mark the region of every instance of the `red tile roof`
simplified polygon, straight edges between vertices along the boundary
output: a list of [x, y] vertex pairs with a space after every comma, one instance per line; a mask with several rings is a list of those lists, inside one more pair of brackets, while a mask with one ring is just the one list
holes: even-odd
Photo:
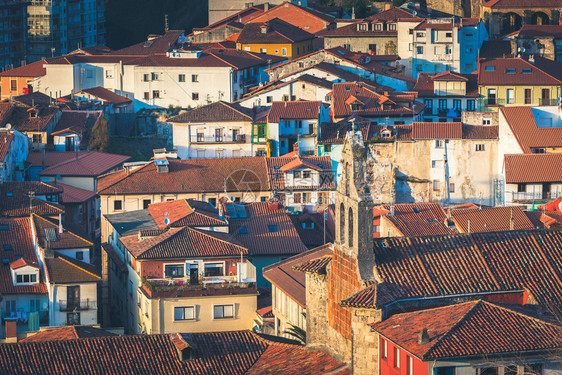
[[412, 139], [463, 139], [462, 122], [414, 122], [413, 125]]
[[60, 254], [56, 254], [55, 258], [46, 258], [45, 262], [49, 283], [62, 284], [74, 283], [97, 282], [102, 279], [94, 266]]
[[[343, 83], [334, 83], [332, 95], [332, 112], [335, 117], [345, 117], [353, 114], [357, 114], [364, 117], [404, 116], [405, 115], [411, 116], [421, 112], [425, 106], [421, 103], [416, 102], [413, 108], [406, 107], [390, 99], [389, 95], [382, 95], [378, 93], [376, 88], [365, 83], [361, 82], [345, 82]], [[362, 104], [362, 109], [352, 110], [351, 105], [354, 100]], [[386, 103], [391, 105], [389, 109], [384, 109], [382, 105]]]
[[[200, 201], [196, 201], [192, 199], [179, 199], [181, 200], [170, 201], [150, 204], [148, 207], [150, 214], [156, 223], [161, 228], [166, 228], [167, 226], [176, 227], [184, 226], [199, 227], [227, 226], [226, 220], [219, 217], [217, 210], [207, 202]], [[169, 220], [167, 225], [165, 222], [166, 218]]]
[[261, 316], [261, 317], [265, 319], [270, 318], [274, 318], [274, 315], [272, 311], [272, 306], [270, 305], [268, 306], [267, 306], [257, 310], [257, 314]]
[[70, 185], [59, 183], [53, 184], [63, 190], [61, 204], [76, 203], [80, 203], [85, 202], [96, 197], [96, 193], [92, 191], [79, 188]]
[[[87, 151], [69, 152], [62, 152], [44, 151], [44, 161], [45, 167], [51, 166], [76, 158], [76, 155], [83, 155], [87, 153]], [[38, 151], [30, 151], [28, 155], [28, 161], [31, 163], [32, 167], [42, 167], [43, 161], [43, 153]]]
[[333, 241], [333, 237], [331, 231], [328, 221], [324, 222], [324, 212], [311, 213], [306, 213], [290, 215], [292, 221], [304, 244], [309, 248], [320, 246]]
[[[479, 209], [456, 209], [451, 211], [451, 216], [456, 226], [460, 229], [461, 233], [469, 233], [468, 224], [470, 222], [470, 233], [483, 232], [504, 231], [509, 230], [521, 230], [532, 229], [536, 228], [518, 205], [513, 207], [491, 207]], [[513, 214], [513, 229], [510, 223]]]
[[58, 175], [65, 176], [86, 176], [97, 177], [114, 169], [131, 158], [129, 156], [91, 151], [79, 154], [75, 154], [75, 158], [65, 160], [57, 164], [49, 166], [48, 168], [40, 172], [40, 176], [54, 176]]
[[14, 138], [15, 137], [13, 133], [9, 132], [2, 132], [4, 133], [0, 133], [0, 161], [4, 162], [5, 159], [6, 161], [6, 157], [10, 148], [11, 143]]
[[319, 247], [299, 254], [269, 266], [263, 268], [263, 276], [270, 282], [285, 293], [299, 305], [304, 308], [306, 307], [306, 292], [305, 285], [306, 277], [305, 273], [294, 269], [298, 265], [312, 260], [331, 255], [333, 251], [330, 243]]
[[45, 201], [38, 198], [32, 198], [31, 203], [29, 193], [32, 192], [37, 196], [48, 195], [59, 195], [63, 190], [47, 183], [39, 182], [25, 181], [15, 181], [11, 182], [4, 182], [0, 187], [0, 216], [17, 217], [29, 216], [30, 212], [30, 202], [34, 213], [41, 215], [56, 215], [60, 213], [64, 213], [64, 208], [58, 204]]
[[533, 25], [527, 24], [522, 26], [518, 33], [518, 38], [526, 38], [547, 37], [562, 38], [562, 25]]
[[187, 227], [181, 228], [171, 228], [167, 230], [154, 233], [154, 237], [143, 239], [138, 235], [133, 235], [119, 238], [121, 242], [135, 258], [144, 259], [183, 258], [202, 257], [231, 256], [239, 256], [242, 254], [247, 254], [248, 250], [238, 241], [232, 236], [225, 233], [200, 230]]
[[[229, 331], [212, 333], [193, 333], [167, 335], [131, 335], [83, 338], [74, 340], [62, 340], [47, 342], [23, 342], [16, 344], [7, 344], [0, 346], [0, 372], [9, 372], [16, 368], [29, 373], [38, 373], [49, 375], [67, 373], [120, 375], [126, 373], [171, 375], [178, 374], [248, 375], [282, 373], [292, 375], [351, 374], [345, 364], [338, 362], [325, 352], [308, 350], [303, 346], [286, 343], [280, 339], [265, 336], [261, 337], [248, 331]], [[179, 361], [177, 351], [189, 346], [193, 348], [195, 358], [191, 360]]]
[[454, 295], [458, 294], [487, 293], [502, 291], [526, 291], [539, 305], [560, 307], [562, 302], [562, 248], [558, 245], [562, 240], [562, 230], [533, 230], [529, 231], [511, 231], [420, 237], [397, 237], [374, 240], [374, 252], [376, 261], [374, 273], [378, 275], [378, 281], [387, 284], [388, 295], [394, 300], [399, 299]]
[[115, 334], [102, 329], [88, 326], [68, 326], [64, 327], [60, 327], [52, 328], [40, 331], [19, 341], [20, 342], [47, 342], [63, 340], [69, 340], [83, 338], [87, 338], [111, 336], [115, 336]]
[[292, 101], [290, 102], [285, 101], [273, 102], [268, 116], [268, 121], [271, 123], [279, 123], [281, 119], [318, 119], [321, 106], [323, 105], [321, 101]]
[[112, 55], [148, 55], [158, 53], [166, 53], [173, 45], [177, 43], [178, 39], [185, 31], [179, 30], [169, 30], [163, 35], [152, 35], [148, 37], [152, 39], [150, 42], [144, 41], [112, 52]]
[[[432, 202], [422, 203], [412, 203], [396, 204], [392, 205], [386, 204], [374, 207], [373, 212], [374, 217], [382, 216], [387, 220], [404, 236], [416, 236], [435, 235], [452, 234], [457, 233], [456, 229], [450, 228], [445, 224], [446, 216], [445, 212], [440, 204], [436, 202]], [[386, 236], [386, 233], [381, 233], [382, 236]]]
[[100, 86], [86, 89], [77, 92], [76, 94], [84, 93], [92, 96], [106, 102], [117, 105], [124, 104], [132, 103], [132, 100], [124, 96], [117, 94], [112, 91]]
[[271, 19], [277, 18], [281, 19], [310, 33], [315, 33], [326, 28], [326, 27], [334, 22], [335, 18], [332, 16], [309, 7], [303, 7], [288, 1], [286, 1], [274, 7], [252, 19], [250, 22], [265, 22]]
[[562, 182], [562, 170], [560, 167], [562, 164], [562, 154], [555, 153], [551, 154], [509, 154], [504, 156], [505, 173], [506, 183], [531, 183], [554, 182]]
[[526, 106], [519, 107], [504, 107], [500, 108], [500, 113], [505, 119], [508, 125], [524, 153], [531, 153], [531, 148], [562, 147], [562, 127], [554, 128], [539, 128], [533, 114], [533, 108]]
[[[439, 22], [442, 20], [432, 20], [426, 19], [413, 29], [415, 30], [424, 30], [428, 29], [437, 30], [452, 30], [453, 26], [453, 22], [448, 21], [444, 22]], [[480, 21], [480, 18], [455, 18], [454, 23], [455, 27], [459, 27], [460, 24], [463, 27], [472, 27], [477, 26]]]
[[[562, 63], [557, 63], [546, 65], [533, 64], [521, 58], [503, 58], [481, 59], [478, 76], [478, 83], [480, 86], [485, 85], [549, 85], [560, 86], [562, 82], [559, 71], [562, 67]], [[507, 73], [507, 69], [515, 69], [515, 73]], [[530, 69], [530, 73], [523, 73], [523, 69]], [[486, 67], [494, 67], [494, 70], [486, 70]], [[536, 57], [535, 61], [540, 63], [540, 57]]]
[[267, 173], [266, 157], [251, 157], [237, 158], [169, 160], [169, 173], [157, 173], [155, 164], [150, 162], [143, 166], [128, 173], [124, 170], [113, 172], [101, 177], [98, 181], [98, 195], [118, 193], [123, 194], [208, 192], [231, 192], [266, 191], [270, 189]]
[[240, 23], [244, 24], [250, 20], [258, 16], [263, 13], [263, 5], [259, 3], [259, 5], [246, 8], [236, 13], [222, 19], [214, 23], [204, 27], [200, 28], [194, 28], [193, 31], [194, 31], [190, 36], [196, 35], [202, 31], [209, 31], [228, 24], [232, 22]]
[[[519, 355], [524, 352], [551, 351], [562, 349], [562, 326], [542, 320], [524, 312], [484, 301], [472, 301], [454, 305], [394, 315], [388, 319], [371, 325], [372, 329], [421, 359], [425, 361], [474, 356], [485, 357], [490, 355], [507, 354]], [[426, 328], [429, 338], [427, 343], [418, 343], [418, 337], [422, 328]]]
[[[433, 76], [427, 73], [420, 73], [413, 89], [413, 91], [418, 92], [419, 97], [436, 97], [434, 89], [434, 81], [440, 81], [438, 80], [447, 81], [449, 80], [454, 81], [462, 81], [466, 80], [466, 95], [459, 95], [457, 96], [477, 97], [479, 96], [478, 89], [478, 74], [474, 73], [470, 74], [465, 74], [455, 73], [443, 74], [449, 72], [445, 72]], [[456, 95], [450, 94], [446, 96], [452, 97]]]
[[[266, 158], [270, 185], [273, 190], [282, 190], [286, 189], [299, 190], [297, 189], [309, 190], [319, 188], [329, 190], [335, 189], [334, 174], [332, 167], [330, 156], [309, 156], [298, 154], [294, 155]], [[292, 170], [298, 168], [310, 169], [319, 171], [321, 186], [292, 186], [286, 185], [285, 180], [284, 172]]]
[[[0, 218], [0, 259], [7, 259], [10, 263], [15, 262], [20, 255], [26, 264], [37, 266], [39, 265], [35, 251], [32, 238], [32, 232], [29, 217], [17, 218], [10, 219], [4, 218]], [[13, 282], [10, 267], [0, 266], [0, 295], [17, 294], [47, 294], [47, 289], [41, 276], [38, 284], [20, 285], [15, 286]]]
[[38, 108], [36, 117], [31, 117], [30, 112], [30, 108], [24, 107], [16, 107], [10, 119], [10, 122], [15, 129], [21, 132], [35, 131], [44, 132], [50, 131], [49, 126], [54, 123], [51, 121], [56, 121], [60, 112], [59, 108], [47, 107]]
[[[274, 18], [265, 22], [256, 22], [246, 23], [239, 36], [238, 35], [237, 43], [248, 44], [269, 44], [273, 43], [278, 44], [294, 43], [314, 39], [314, 35], [279, 18]], [[267, 32], [262, 32], [262, 27], [267, 27]]]
[[13, 103], [7, 102], [3, 102], [1, 103], [0, 104], [0, 127], [4, 127], [9, 120], [14, 108], [15, 107]]
[[0, 77], [41, 77], [46, 74], [46, 70], [44, 67], [44, 65], [49, 63], [47, 62], [53, 59], [46, 60], [48, 59], [44, 59], [39, 61], [38, 61], [24, 65], [20, 67], [8, 70], [0, 73]]
[[[250, 255], [273, 255], [298, 254], [308, 250], [301, 240], [294, 226], [285, 209], [281, 206], [277, 208], [272, 207], [266, 202], [257, 202], [243, 205], [248, 216], [248, 219], [232, 219], [229, 221], [230, 227], [230, 233], [248, 249]], [[271, 231], [269, 226], [275, 226], [276, 231]], [[240, 231], [243, 226], [248, 234], [244, 234], [244, 230]]]
[[[48, 247], [53, 250], [64, 249], [76, 249], [89, 248], [94, 245], [89, 241], [69, 231], [63, 227], [63, 232], [59, 234], [59, 225], [58, 220], [51, 220], [34, 214], [32, 216], [35, 232], [37, 236], [38, 245], [45, 249]], [[48, 245], [47, 243], [48, 235], [50, 237]], [[52, 238], [53, 235], [55, 239]]]
[[193, 109], [168, 119], [168, 122], [177, 123], [204, 122], [251, 122], [252, 120], [248, 109], [240, 107], [240, 106], [222, 101], [218, 101], [210, 104]]
[[462, 129], [462, 139], [481, 140], [485, 140], [490, 139], [494, 140], [499, 138], [499, 126], [490, 126], [468, 125], [463, 124]]
[[80, 149], [85, 150], [89, 148], [90, 137], [94, 127], [103, 116], [103, 111], [81, 111], [69, 110], [67, 111], [63, 111], [59, 120], [51, 135], [59, 135], [67, 133], [72, 133], [78, 135], [80, 138]]

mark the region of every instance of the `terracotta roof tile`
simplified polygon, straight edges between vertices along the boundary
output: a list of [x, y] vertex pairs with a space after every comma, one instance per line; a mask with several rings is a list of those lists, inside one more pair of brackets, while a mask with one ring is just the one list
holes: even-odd
[[7, 102], [4, 102], [0, 103], [0, 127], [4, 127], [9, 120], [13, 112], [14, 108], [15, 107], [13, 103]]
[[374, 250], [376, 262], [375, 273], [379, 275], [380, 281], [388, 284], [393, 299], [414, 298], [472, 293], [487, 293], [501, 291], [521, 291], [526, 290], [539, 305], [562, 306], [562, 248], [558, 245], [562, 239], [562, 230], [531, 230], [529, 231], [509, 231], [423, 237], [397, 237], [374, 240]]
[[[413, 90], [419, 93], [419, 97], [436, 97], [434, 89], [434, 81], [440, 81], [438, 80], [465, 81], [466, 83], [466, 95], [460, 95], [458, 96], [475, 97], [479, 97], [478, 88], [478, 74], [474, 73], [470, 74], [462, 74], [458, 73], [452, 74], [444, 74], [445, 72], [434, 75], [431, 75], [427, 73], [420, 73]], [[447, 96], [455, 96], [450, 94]]]
[[[279, 18], [275, 18], [266, 22], [246, 23], [239, 36], [238, 35], [237, 43], [247, 44], [288, 43], [294, 43], [314, 39], [314, 35]], [[262, 27], [267, 27], [267, 33], [262, 33]]]
[[313, 248], [333, 241], [333, 237], [328, 222], [324, 222], [324, 212], [312, 213], [308, 212], [306, 213], [290, 215], [292, 221], [304, 244], [309, 248]]
[[413, 125], [412, 139], [463, 139], [462, 122], [414, 122]]
[[152, 36], [151, 44], [144, 41], [112, 52], [112, 55], [148, 55], [156, 53], [165, 53], [177, 42], [179, 37], [184, 33], [182, 30], [171, 30], [162, 35], [154, 35]]
[[[562, 84], [561, 77], [558, 77], [559, 72], [562, 67], [562, 63], [548, 64], [544, 64], [539, 67], [539, 64], [533, 64], [521, 58], [504, 58], [482, 59], [480, 63], [478, 78], [478, 85], [553, 85], [558, 86]], [[515, 69], [515, 73], [508, 73], [508, 69]], [[529, 69], [531, 73], [524, 73], [522, 69]], [[535, 61], [540, 63], [541, 58], [536, 56]], [[494, 70], [487, 70], [486, 67], [494, 67]]]
[[[535, 227], [519, 206], [513, 207], [491, 207], [479, 209], [456, 209], [451, 211], [451, 216], [457, 227], [460, 228], [461, 233], [469, 233], [468, 224], [470, 222], [470, 233], [515, 230], [521, 230], [534, 229]], [[513, 214], [513, 228], [512, 230], [510, 222]]]
[[59, 327], [47, 329], [43, 331], [40, 331], [19, 341], [20, 342], [47, 342], [63, 340], [69, 340], [83, 338], [87, 338], [111, 336], [115, 336], [115, 334], [98, 328], [87, 326], [68, 326], [66, 327]]
[[321, 256], [317, 258], [311, 259], [293, 267], [294, 270], [301, 272], [308, 272], [323, 275], [321, 274], [326, 274], [326, 268], [332, 260], [332, 252], [333, 250], [332, 245], [328, 244], [321, 247], [323, 248], [330, 248], [330, 252]]
[[[29, 217], [22, 218], [11, 218], [13, 219], [0, 218], [0, 259], [6, 259], [11, 263], [18, 260], [18, 256], [22, 258], [26, 264], [38, 266], [39, 265], [32, 240], [32, 234]], [[10, 267], [4, 266], [0, 266], [0, 295], [15, 294], [47, 294], [47, 288], [43, 281], [42, 276], [37, 284], [21, 285], [15, 285], [12, 279]]]
[[49, 280], [52, 283], [73, 283], [96, 282], [100, 281], [101, 278], [94, 266], [60, 254], [56, 254], [55, 258], [46, 258], [45, 263]]
[[236, 122], [251, 122], [252, 120], [248, 109], [233, 104], [220, 101], [193, 109], [181, 114], [168, 119], [168, 122], [179, 123], [202, 122], [211, 122], [215, 121], [220, 122], [225, 122], [229, 121]]
[[[331, 161], [329, 156], [308, 156], [299, 154], [292, 156], [271, 157], [266, 159], [270, 183], [273, 190], [283, 190], [289, 188], [293, 190], [301, 189], [308, 190], [318, 188], [329, 190], [335, 189], [334, 174], [332, 167]], [[286, 185], [283, 171], [289, 171], [298, 168], [312, 169], [319, 171], [321, 186], [292, 186]]]
[[263, 276], [270, 282], [280, 289], [298, 304], [304, 308], [306, 305], [306, 294], [305, 285], [306, 277], [305, 273], [295, 269], [295, 267], [305, 262], [332, 254], [333, 250], [331, 244], [328, 244], [299, 254], [269, 266], [263, 268]]
[[489, 126], [467, 125], [463, 124], [462, 129], [462, 139], [479, 140], [486, 140], [490, 139], [492, 140], [499, 139], [499, 126]]
[[88, 94], [96, 98], [98, 98], [106, 102], [117, 105], [123, 104], [132, 103], [131, 99], [121, 95], [117, 94], [112, 91], [100, 86], [96, 87], [84, 89], [76, 93], [83, 93]]
[[40, 176], [54, 176], [58, 175], [67, 176], [89, 176], [96, 177], [108, 172], [130, 159], [130, 156], [121, 155], [91, 151], [79, 154], [75, 154], [74, 158], [66, 160], [54, 165], [52, 165], [40, 172]]
[[[227, 224], [225, 220], [219, 217], [217, 210], [207, 202], [192, 200], [194, 199], [182, 199], [178, 200], [150, 204], [148, 209], [154, 220], [161, 229], [167, 226], [176, 227], [186, 226], [195, 227], [203, 226], [207, 227], [218, 226], [226, 226]], [[166, 217], [169, 220], [167, 225], [165, 222]]]
[[282, 206], [276, 207], [270, 207], [268, 202], [242, 204], [247, 214], [247, 218], [229, 219], [230, 233], [246, 247], [250, 255], [271, 255], [298, 254], [308, 250], [301, 240], [286, 210]]
[[265, 22], [270, 19], [279, 18], [289, 23], [299, 27], [311, 33], [314, 33], [325, 28], [336, 20], [333, 16], [309, 7], [303, 7], [291, 2], [285, 1], [252, 19], [250, 22]]
[[57, 116], [60, 112], [59, 108], [45, 107], [38, 108], [37, 115], [36, 117], [30, 117], [29, 108], [23, 107], [16, 107], [10, 119], [10, 122], [15, 129], [21, 132], [34, 131], [42, 131], [40, 132], [48, 131], [47, 127], [54, 121], [56, 121]]
[[[449, 358], [455, 358], [473, 356], [484, 356], [501, 354], [557, 350], [562, 348], [562, 327], [535, 317], [524, 312], [484, 301], [472, 301], [449, 306], [399, 314], [393, 316], [382, 322], [371, 324], [371, 328], [405, 349], [425, 361]], [[422, 328], [426, 328], [429, 339], [427, 343], [419, 344], [418, 337]]]
[[265, 157], [247, 157], [233, 158], [169, 160], [169, 173], [157, 173], [155, 164], [151, 161], [144, 166], [127, 173], [126, 169], [107, 174], [98, 180], [98, 194], [113, 194], [166, 193], [244, 191], [268, 191], [269, 187]]
[[47, 60], [48, 59], [42, 59], [42, 60], [27, 64], [20, 67], [8, 70], [0, 73], [0, 77], [41, 77], [46, 74], [46, 70], [43, 66], [48, 63], [51, 59]]
[[172, 228], [154, 233], [150, 233], [153, 237], [140, 240], [139, 235], [133, 235], [119, 238], [121, 242], [135, 258], [144, 259], [179, 258], [202, 257], [227, 256], [240, 256], [240, 254], [247, 254], [248, 250], [238, 241], [232, 236], [225, 233], [200, 230], [187, 227], [181, 228]]
[[561, 5], [561, 0], [534, 0], [530, 1], [526, 0], [491, 0], [482, 4], [482, 7], [488, 7], [496, 9], [505, 8], [525, 8], [550, 7], [554, 7], [558, 9]]
[[562, 38], [562, 25], [533, 25], [527, 24], [522, 26], [518, 33], [518, 38], [524, 38], [547, 37]]
[[62, 204], [75, 203], [80, 203], [85, 202], [96, 197], [96, 193], [91, 191], [60, 183], [57, 183], [53, 185], [62, 189], [62, 197], [61, 202]]
[[500, 113], [505, 119], [511, 131], [515, 137], [521, 148], [524, 153], [531, 153], [531, 148], [535, 148], [558, 147], [562, 146], [562, 127], [544, 127], [539, 128], [533, 114], [533, 107], [521, 106], [519, 107], [504, 107], [500, 108]]
[[29, 193], [32, 192], [37, 196], [48, 195], [59, 195], [62, 191], [62, 189], [43, 182], [21, 181], [15, 181], [11, 182], [4, 182], [0, 187], [0, 216], [17, 217], [29, 216], [30, 212], [30, 202], [34, 213], [41, 215], [56, 215], [60, 213], [64, 213], [64, 208], [58, 204], [45, 201], [38, 198], [32, 198], [31, 203]]
[[270, 305], [268, 306], [267, 306], [257, 310], [257, 314], [261, 316], [262, 318], [266, 319], [270, 318], [274, 318], [274, 315], [272, 311], [272, 306]]
[[[425, 20], [415, 27], [414, 30], [424, 30], [428, 29], [437, 30], [452, 30], [454, 24], [448, 20], [445, 22], [441, 22], [441, 20], [437, 20], [437, 21], [429, 19], [425, 19]], [[454, 25], [457, 27], [462, 23], [462, 27], [472, 27], [477, 26], [480, 21], [479, 18], [462, 18], [455, 17]]]
[[[0, 346], [0, 371], [10, 371], [17, 367], [29, 373], [38, 373], [49, 375], [73, 372], [83, 374], [103, 374], [114, 375], [128, 373], [174, 375], [185, 374], [202, 375], [211, 373], [215, 375], [272, 374], [282, 372], [288, 375], [319, 375], [331, 372], [338, 374], [351, 374], [345, 365], [335, 360], [325, 352], [307, 350], [303, 346], [286, 343], [276, 338], [264, 338], [247, 331], [228, 331], [230, 332], [180, 334], [179, 338], [167, 334], [157, 335], [135, 335], [96, 337], [45, 342], [25, 342]], [[194, 347], [195, 359], [179, 361], [177, 351], [188, 346]]]
[[[51, 220], [40, 216], [36, 214], [32, 216], [38, 243], [43, 248], [47, 248], [48, 245], [52, 250], [75, 248], [79, 249], [82, 248], [90, 248], [93, 244], [89, 241], [71, 232], [64, 228], [62, 233], [59, 233], [59, 229], [58, 220]], [[47, 245], [47, 236], [55, 236], [55, 239], [50, 239]]]
[[562, 165], [562, 154], [555, 154], [512, 154], [504, 155], [505, 173], [506, 183], [531, 183], [554, 182], [562, 182], [562, 171], [559, 166]]
[[392, 205], [386, 204], [374, 207], [373, 212], [374, 217], [382, 216], [387, 220], [404, 236], [417, 236], [433, 235], [454, 234], [458, 231], [445, 225], [446, 216], [445, 212], [440, 204], [436, 202], [429, 202], [427, 203], [421, 202], [419, 203], [412, 203], [396, 204]]
[[268, 121], [271, 123], [278, 123], [282, 119], [318, 119], [322, 102], [320, 101], [290, 101], [292, 102], [283, 101], [281, 102], [272, 102], [271, 109], [268, 115]]

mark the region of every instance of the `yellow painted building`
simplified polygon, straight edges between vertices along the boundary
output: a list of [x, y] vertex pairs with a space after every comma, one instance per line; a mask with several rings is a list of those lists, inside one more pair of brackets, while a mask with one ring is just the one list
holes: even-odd
[[300, 57], [312, 52], [313, 48], [314, 35], [303, 30], [278, 18], [265, 22], [247, 23], [244, 27], [237, 39], [237, 49], [252, 52], [285, 57], [292, 59]]
[[478, 83], [478, 88], [480, 101], [478, 110], [485, 111], [497, 111], [499, 107], [510, 106], [525, 106], [557, 105], [558, 99], [562, 93], [562, 79], [557, 78], [562, 70], [562, 64], [550, 61], [540, 57], [536, 57], [528, 61], [521, 58], [502, 58], [482, 60], [480, 64]]

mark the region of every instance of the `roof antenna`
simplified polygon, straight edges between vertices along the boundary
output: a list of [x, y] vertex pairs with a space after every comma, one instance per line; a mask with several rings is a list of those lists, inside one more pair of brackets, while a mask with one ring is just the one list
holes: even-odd
[[168, 14], [166, 14], [164, 15], [165, 21], [165, 32], [166, 34], [169, 30], [168, 19]]
[[510, 231], [513, 231], [514, 229], [514, 221], [513, 210], [513, 206], [511, 209], [510, 226]]
[[35, 192], [33, 191], [29, 191], [28, 194], [30, 201], [30, 215], [32, 215], [33, 211], [33, 207], [32, 202], [35, 195]]
[[468, 234], [471, 234], [471, 222], [469, 218], [468, 223]]

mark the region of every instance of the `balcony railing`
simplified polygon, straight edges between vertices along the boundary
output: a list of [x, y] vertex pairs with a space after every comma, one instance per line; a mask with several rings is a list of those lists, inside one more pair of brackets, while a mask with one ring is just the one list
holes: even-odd
[[538, 104], [541, 106], [557, 106], [558, 104], [558, 99], [539, 99]]
[[[23, 311], [22, 309], [18, 309], [18, 311], [10, 312], [3, 312], [1, 315], [3, 325], [5, 318], [15, 318], [18, 325], [19, 324], [28, 324], [30, 315], [35, 312]], [[41, 310], [36, 312], [39, 316], [39, 325], [47, 325], [49, 321], [48, 312], [47, 310]]]
[[221, 279], [215, 277], [213, 278], [206, 278], [199, 283], [190, 285], [189, 280], [179, 279], [142, 279], [142, 289], [152, 297], [159, 296], [191, 296], [212, 295], [245, 294], [257, 292], [257, 288], [255, 282], [237, 282], [235, 278], [231, 279], [228, 276]]
[[230, 135], [210, 136], [206, 136], [198, 134], [198, 135], [191, 136], [191, 143], [246, 143], [246, 138], [245, 134], [239, 134], [235, 136]]
[[502, 98], [484, 98], [479, 100], [480, 108], [491, 107], [503, 106], [508, 105], [512, 105], [543, 106], [554, 106], [558, 105], [558, 99], [538, 99], [532, 100], [523, 98], [514, 98], [509, 100]]
[[81, 300], [59, 300], [59, 309], [62, 313], [62, 311], [79, 311], [93, 309], [96, 307], [96, 302], [89, 299], [83, 299]]
[[512, 202], [521, 201], [541, 201], [552, 200], [557, 198], [561, 196], [561, 192], [553, 192], [555, 193], [547, 192], [539, 192], [535, 193], [529, 192], [507, 192], [508, 196], [511, 195], [512, 199], [511, 200]]

